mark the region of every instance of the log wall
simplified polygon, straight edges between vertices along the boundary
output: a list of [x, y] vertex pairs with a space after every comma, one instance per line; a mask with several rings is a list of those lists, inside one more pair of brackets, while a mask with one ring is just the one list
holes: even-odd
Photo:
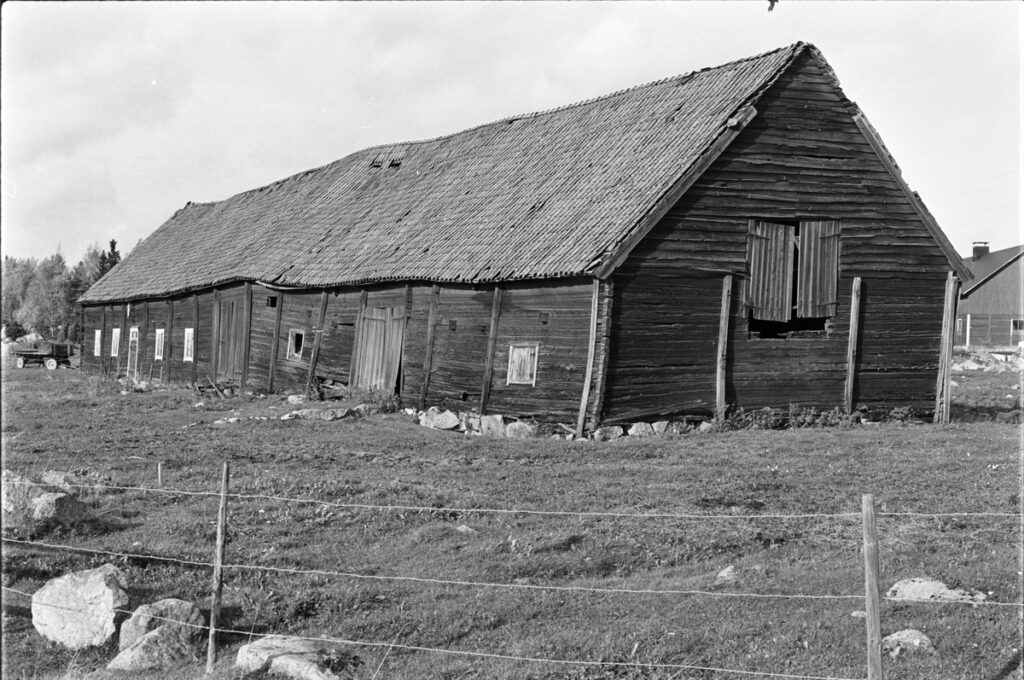
[[[853, 121], [853, 108], [839, 96], [826, 74], [806, 55], [796, 62], [757, 104], [758, 115], [641, 243], [614, 276], [612, 351], [603, 416], [611, 422], [670, 412], [711, 413], [714, 403], [715, 354], [722, 274], [734, 274], [726, 378], [726, 402], [746, 408], [802, 406], [823, 408], [842, 405], [852, 279], [863, 277], [860, 341], [854, 401], [872, 406], [909, 406], [927, 410], [933, 405], [939, 354], [945, 275], [951, 266], [921, 219]], [[805, 332], [782, 339], [763, 339], [750, 332], [742, 294], [747, 275], [746, 244], [750, 219], [784, 221], [837, 220], [841, 223], [838, 308], [822, 330]]]

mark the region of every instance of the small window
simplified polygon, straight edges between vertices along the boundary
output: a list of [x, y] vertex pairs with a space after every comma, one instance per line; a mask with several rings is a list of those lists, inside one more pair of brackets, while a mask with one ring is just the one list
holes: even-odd
[[113, 328], [111, 336], [111, 344], [110, 357], [117, 357], [119, 348], [120, 340], [120, 328]]
[[267, 296], [265, 303], [266, 307], [274, 308], [277, 307], [277, 296]]
[[94, 332], [94, 342], [93, 355], [96, 357], [101, 357], [102, 353], [102, 330], [96, 329]]
[[163, 360], [164, 344], [164, 338], [165, 330], [162, 328], [155, 329], [154, 348], [154, 360]]
[[289, 331], [289, 335], [287, 351], [287, 359], [301, 360], [304, 343], [304, 332], [292, 329]]
[[519, 384], [535, 386], [536, 380], [536, 372], [539, 349], [538, 343], [516, 343], [509, 346], [509, 358], [506, 384]]
[[1024, 319], [1011, 319], [1011, 332], [1024, 332]]
[[194, 328], [184, 328], [183, 349], [183, 362], [194, 362]]

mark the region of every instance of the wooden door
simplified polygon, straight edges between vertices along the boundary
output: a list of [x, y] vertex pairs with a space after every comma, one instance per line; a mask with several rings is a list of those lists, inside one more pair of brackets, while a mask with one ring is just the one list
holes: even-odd
[[363, 312], [358, 331], [356, 357], [352, 372], [351, 386], [366, 389], [380, 389], [391, 392], [397, 388], [404, 337], [405, 317], [403, 308], [365, 308]]
[[240, 363], [240, 354], [241, 331], [240, 314], [235, 300], [222, 300], [220, 306], [218, 324], [217, 363], [217, 381], [230, 381], [239, 379], [241, 370]]

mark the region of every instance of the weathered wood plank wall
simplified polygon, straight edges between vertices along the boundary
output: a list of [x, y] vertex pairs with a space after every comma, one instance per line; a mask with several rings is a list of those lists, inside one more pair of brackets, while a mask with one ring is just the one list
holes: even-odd
[[[827, 76], [805, 56], [791, 67], [757, 105], [759, 114], [640, 245], [615, 276], [614, 321], [605, 413], [611, 420], [626, 420], [673, 409], [709, 413], [714, 402], [714, 352], [722, 274], [737, 275], [731, 301], [732, 317], [727, 358], [726, 394], [728, 403], [750, 408], [795, 405], [826, 407], [842, 405], [851, 286], [854, 275], [863, 277], [861, 344], [857, 382], [858, 401], [874, 405], [906, 405], [927, 410], [933, 400], [939, 352], [944, 282], [949, 263], [915, 210], [853, 122], [851, 110], [831, 90]], [[837, 309], [822, 331], [809, 331], [783, 339], [763, 339], [750, 332], [741, 296], [747, 275], [746, 236], [749, 220], [839, 220], [842, 229]], [[711, 271], [701, 279], [696, 270]]]

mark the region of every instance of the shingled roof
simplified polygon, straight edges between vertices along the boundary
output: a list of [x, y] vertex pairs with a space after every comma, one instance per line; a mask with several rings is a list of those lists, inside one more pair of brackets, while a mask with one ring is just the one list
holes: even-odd
[[697, 169], [728, 130], [797, 57], [806, 52], [831, 72], [815, 47], [799, 43], [770, 52], [548, 111], [513, 117], [440, 138], [364, 149], [327, 165], [218, 202], [185, 205], [81, 297], [81, 303], [94, 303], [167, 296], [234, 281], [259, 281], [282, 286], [319, 287], [400, 280], [476, 283], [589, 275], [629, 250], [650, 224], [649, 213], [691, 169]]
[[1015, 261], [1024, 256], [1024, 245], [1019, 245], [997, 251], [990, 252], [977, 259], [972, 258], [964, 261], [975, 278], [970, 288], [965, 288], [961, 294], [965, 297], [969, 295]]
[[513, 117], [436, 139], [368, 148], [329, 164], [217, 202], [186, 205], [133, 250], [131, 254], [86, 292], [81, 301], [91, 303], [164, 296], [233, 281], [252, 280], [287, 286], [321, 287], [394, 280], [477, 283], [589, 274], [633, 233], [647, 211], [726, 130], [729, 119], [759, 96], [799, 54], [814, 47], [799, 43], [771, 52], [545, 112]]

